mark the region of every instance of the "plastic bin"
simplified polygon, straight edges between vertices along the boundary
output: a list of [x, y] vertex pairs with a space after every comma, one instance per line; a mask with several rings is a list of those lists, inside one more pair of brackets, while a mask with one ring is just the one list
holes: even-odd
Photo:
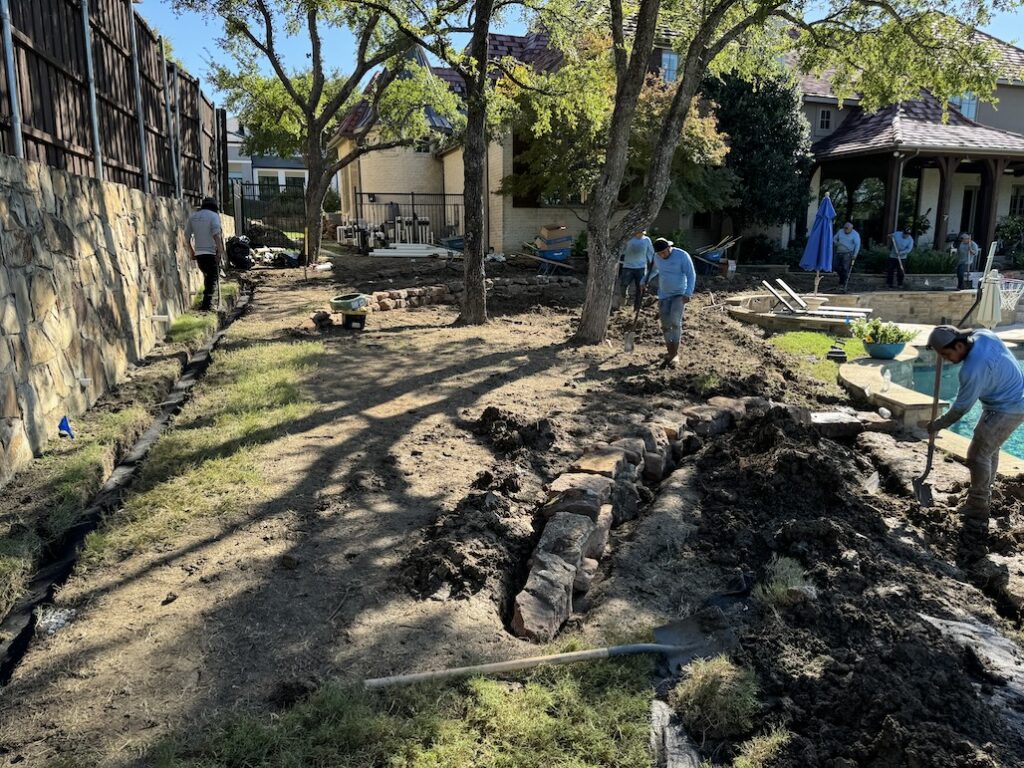
[[553, 261], [568, 261], [572, 251], [572, 248], [561, 248], [557, 249], [539, 249], [537, 255], [541, 258]]
[[369, 303], [369, 297], [363, 294], [357, 293], [337, 296], [330, 300], [330, 307], [336, 312], [353, 312], [365, 308]]

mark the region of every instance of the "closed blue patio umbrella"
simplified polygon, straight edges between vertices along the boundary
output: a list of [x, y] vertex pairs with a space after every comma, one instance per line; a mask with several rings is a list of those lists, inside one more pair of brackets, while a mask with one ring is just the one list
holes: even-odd
[[833, 227], [832, 223], [836, 216], [835, 210], [827, 192], [820, 203], [812, 228], [809, 233], [804, 253], [799, 263], [802, 269], [816, 272], [814, 292], [817, 296], [821, 271], [829, 272], [832, 270], [833, 250]]

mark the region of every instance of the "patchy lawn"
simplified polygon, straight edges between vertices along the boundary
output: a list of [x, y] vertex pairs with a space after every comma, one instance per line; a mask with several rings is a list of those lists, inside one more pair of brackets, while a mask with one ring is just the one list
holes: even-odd
[[[825, 358], [829, 348], [836, 342], [836, 338], [820, 332], [797, 331], [778, 334], [771, 337], [770, 341], [774, 346], [792, 357], [797, 365], [804, 373], [826, 385], [832, 385], [838, 390], [837, 380], [839, 364]], [[868, 356], [861, 341], [854, 338], [843, 338], [843, 348], [850, 360]]]
[[299, 385], [302, 378], [318, 361], [324, 350], [320, 342], [256, 344], [219, 355], [217, 368], [199, 384], [173, 429], [165, 433], [154, 446], [137, 483], [121, 508], [88, 536], [82, 560], [93, 563], [128, 555], [185, 529], [193, 519], [201, 517], [230, 517], [265, 494], [256, 459], [263, 445], [287, 430], [289, 425], [309, 415], [317, 406]]
[[[334, 768], [550, 768], [554, 766], [608, 768], [648, 768], [649, 711], [654, 692], [651, 683], [653, 659], [644, 656], [540, 669], [499, 680], [476, 678], [446, 686], [427, 685], [369, 693], [362, 690], [329, 685], [280, 716], [250, 715], [227, 721], [190, 746], [166, 744], [156, 750], [152, 763], [159, 768], [261, 768], [322, 765]], [[579, 644], [563, 644], [557, 650], [580, 650]]]
[[218, 324], [218, 318], [216, 314], [210, 313], [194, 313], [190, 312], [178, 316], [174, 321], [168, 333], [168, 340], [174, 343], [193, 343], [204, 338], [216, 329]]

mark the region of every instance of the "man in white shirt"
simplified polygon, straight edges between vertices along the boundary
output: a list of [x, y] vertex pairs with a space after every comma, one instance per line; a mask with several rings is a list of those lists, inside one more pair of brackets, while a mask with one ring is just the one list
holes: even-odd
[[204, 290], [200, 311], [210, 311], [218, 286], [220, 265], [224, 254], [224, 245], [222, 229], [217, 201], [211, 197], [205, 197], [202, 202], [200, 209], [191, 215], [186, 225], [185, 236], [193, 258], [204, 275]]

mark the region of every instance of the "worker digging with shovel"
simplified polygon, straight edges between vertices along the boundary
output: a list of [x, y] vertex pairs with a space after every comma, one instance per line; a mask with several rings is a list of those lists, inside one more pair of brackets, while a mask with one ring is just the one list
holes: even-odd
[[1024, 373], [1008, 348], [995, 334], [987, 330], [964, 330], [948, 325], [934, 327], [926, 346], [935, 351], [944, 361], [954, 364], [964, 363], [959, 372], [959, 389], [955, 402], [944, 415], [928, 423], [928, 431], [931, 436], [959, 421], [979, 399], [983, 409], [968, 449], [966, 463], [970, 473], [971, 482], [967, 500], [962, 512], [963, 524], [957, 560], [963, 565], [972, 565], [985, 556], [987, 549], [992, 484], [996, 476], [1000, 450], [1003, 444], [1024, 420]]
[[661, 324], [666, 344], [666, 355], [660, 365], [661, 368], [674, 367], [677, 363], [685, 305], [689, 302], [695, 288], [696, 274], [693, 262], [690, 256], [685, 250], [675, 247], [673, 242], [663, 238], [657, 238], [653, 244], [656, 257], [644, 282], [645, 286], [653, 279], [658, 278], [658, 294]]

